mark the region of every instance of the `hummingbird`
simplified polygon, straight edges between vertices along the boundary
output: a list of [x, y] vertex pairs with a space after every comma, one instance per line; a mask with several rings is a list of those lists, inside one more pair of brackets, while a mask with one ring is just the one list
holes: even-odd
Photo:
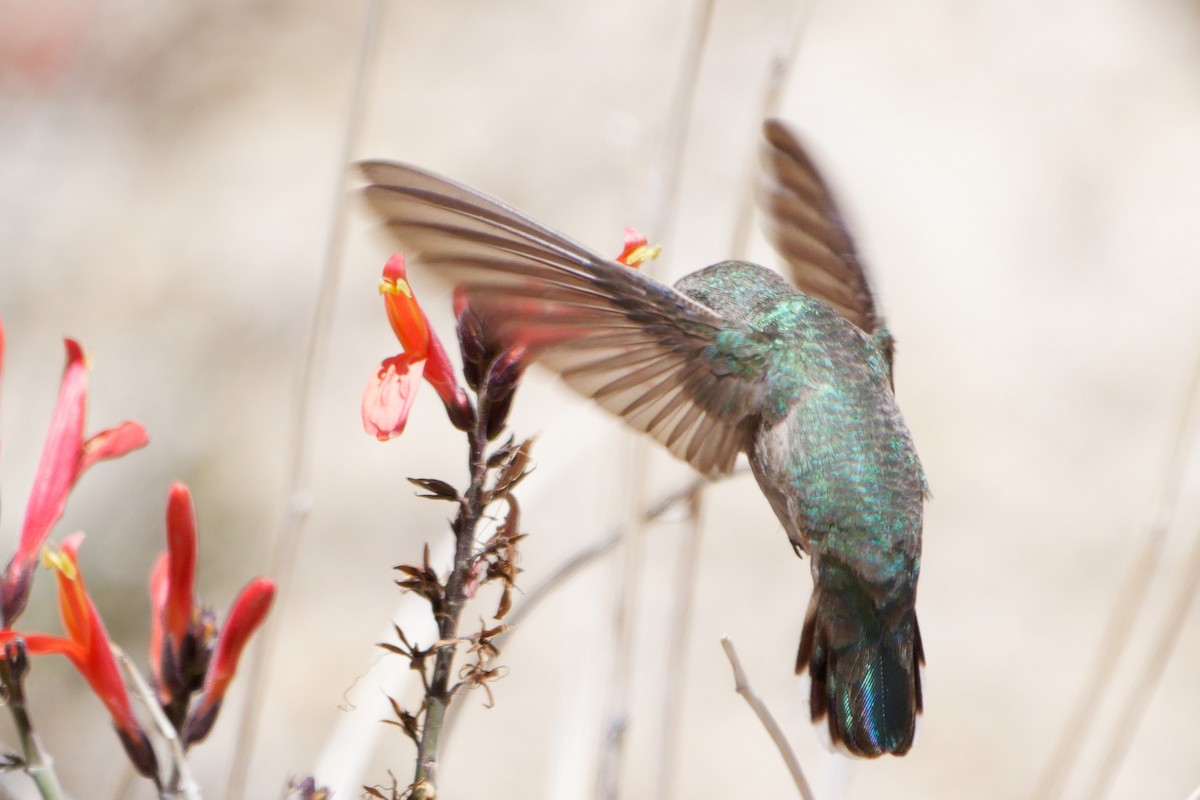
[[409, 254], [456, 282], [491, 332], [559, 373], [570, 386], [649, 435], [710, 480], [731, 473], [741, 452], [798, 554], [809, 554], [813, 585], [797, 652], [796, 673], [811, 673], [810, 710], [814, 725], [825, 719], [833, 745], [861, 758], [908, 752], [923, 705], [920, 670], [924, 656], [915, 610], [926, 479], [892, 389], [893, 341], [877, 308], [869, 280], [831, 192], [795, 133], [778, 119], [764, 122], [764, 188], [758, 193], [769, 239], [788, 265], [795, 287], [771, 269], [743, 261], [725, 260], [685, 276], [671, 287], [589, 249], [496, 199], [417, 167], [388, 161], [360, 162], [366, 200]]

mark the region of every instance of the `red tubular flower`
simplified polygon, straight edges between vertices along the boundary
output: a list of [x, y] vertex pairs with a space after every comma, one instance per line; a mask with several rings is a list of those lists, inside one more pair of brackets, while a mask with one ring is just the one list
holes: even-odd
[[190, 491], [184, 483], [177, 482], [171, 486], [167, 509], [167, 533], [168, 551], [167, 584], [162, 613], [166, 633], [172, 640], [173, 645], [178, 648], [187, 632], [193, 618], [195, 569], [197, 542], [195, 518]]
[[63, 513], [70, 490], [86, 469], [98, 461], [119, 456], [145, 445], [148, 440], [144, 429], [137, 423], [127, 422], [84, 441], [84, 424], [87, 396], [87, 367], [83, 350], [74, 340], [66, 339], [67, 361], [57, 401], [27, 507], [18, 549], [0, 580], [0, 612], [6, 625], [11, 626], [24, 608], [29, 592], [38, 554], [51, 529]]
[[273, 600], [275, 589], [274, 583], [267, 579], [259, 578], [250, 582], [236, 599], [221, 630], [205, 676], [201, 700], [189, 716], [183, 732], [183, 739], [186, 746], [203, 739], [211, 729], [228, 686], [234, 677], [241, 654], [252, 635], [265, 619]]
[[403, 433], [420, 379], [424, 377], [434, 388], [442, 399], [453, 424], [464, 429], [470, 424], [471, 410], [465, 392], [458, 386], [453, 365], [444, 347], [434, 332], [418, 303], [407, 280], [404, 257], [395, 253], [385, 265], [379, 291], [383, 295], [388, 319], [404, 350], [402, 354], [384, 360], [363, 393], [362, 416], [365, 431], [384, 442]]
[[649, 247], [645, 236], [636, 229], [627, 227], [624, 231], [624, 248], [615, 260], [632, 268], [637, 268], [646, 261], [657, 258], [661, 251], [661, 246]]
[[117, 662], [111, 650], [111, 643], [102, 620], [87, 592], [78, 563], [77, 554], [84, 535], [76, 534], [67, 539], [60, 550], [46, 552], [47, 563], [57, 572], [60, 613], [67, 638], [36, 634], [20, 634], [7, 629], [0, 632], [0, 641], [7, 642], [19, 636], [25, 639], [30, 655], [62, 654], [70, 660], [108, 710], [114, 722], [117, 732], [135, 767], [146, 777], [155, 777], [157, 770], [157, 762], [152, 748], [132, 709], [128, 693]]
[[150, 576], [151, 622], [150, 662], [156, 688], [164, 707], [180, 696], [185, 700], [190, 691], [189, 675], [195, 673], [197, 681], [204, 668], [203, 662], [197, 667], [192, 663], [201, 653], [204, 642], [188, 638], [196, 617], [194, 591], [197, 544], [195, 517], [190, 492], [185, 484], [177, 482], [171, 486], [166, 512], [167, 550], [155, 563]]
[[[173, 726], [182, 733], [185, 746], [204, 738], [213, 723], [229, 682], [233, 679], [240, 654], [252, 632], [260, 625], [268, 610], [274, 591], [274, 584], [261, 578], [251, 582], [234, 603], [224, 628], [218, 635], [214, 616], [210, 610], [198, 606], [194, 596], [197, 543], [197, 526], [190, 492], [185, 484], [176, 482], [171, 488], [166, 515], [168, 549], [157, 561], [151, 574], [150, 593], [152, 606], [151, 663], [160, 705]], [[193, 695], [201, 693], [200, 701], [189, 715]]]
[[26, 509], [26, 515], [17, 552], [9, 565], [4, 581], [3, 614], [10, 625], [23, 607], [29, 588], [25, 582], [31, 574], [41, 547], [51, 528], [63, 512], [69, 491], [77, 475], [82, 447], [87, 394], [87, 374], [84, 354], [76, 342], [66, 339], [67, 362], [61, 383], [59, 395]]

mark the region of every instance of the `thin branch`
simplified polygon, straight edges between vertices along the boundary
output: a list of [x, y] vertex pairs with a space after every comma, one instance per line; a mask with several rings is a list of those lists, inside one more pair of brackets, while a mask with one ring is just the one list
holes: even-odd
[[[272, 544], [268, 572], [277, 584], [276, 608], [286, 609], [301, 540], [311, 507], [309, 437], [316, 382], [325, 365], [325, 350], [334, 312], [346, 227], [347, 169], [360, 138], [366, 102], [367, 78], [376, 55], [377, 32], [382, 27], [380, 0], [366, 0], [359, 52], [342, 144], [337, 164], [321, 278], [309, 331], [309, 338], [297, 383], [296, 404], [286, 460], [289, 470], [285, 487], [286, 508], [280, 531]], [[225, 795], [230, 800], [243, 798], [266, 695], [267, 666], [277, 648], [283, 611], [269, 618], [259, 637], [261, 643], [249, 666], [247, 701], [243, 707]]]
[[475, 536], [485, 508], [484, 487], [488, 469], [486, 453], [488, 421], [488, 399], [482, 386], [474, 429], [468, 431], [471, 483], [461, 502], [453, 526], [456, 545], [454, 562], [444, 588], [444, 610], [436, 614], [441, 644], [437, 645], [432, 678], [425, 693], [425, 704], [412, 791], [413, 800], [432, 799], [436, 797], [442, 735], [446, 712], [452, 698], [451, 671], [458, 644], [457, 631], [460, 616], [467, 599], [465, 588], [473, 561]]
[[159, 733], [168, 744], [171, 757], [171, 767], [172, 771], [160, 793], [161, 800], [202, 800], [198, 785], [190, 773], [185, 754], [175, 728], [167, 718], [156, 698], [153, 691], [142, 675], [119, 646], [111, 644], [111, 651], [132, 682], [137, 694], [153, 720]]
[[800, 796], [804, 800], [813, 800], [814, 796], [803, 773], [801, 766], [784, 733], [760, 697], [753, 691], [731, 640], [728, 636], [722, 636], [721, 644], [733, 670], [735, 681], [735, 691], [743, 697], [755, 713], [778, 749], [792, 777]]
[[1170, 432], [1171, 450], [1164, 472], [1163, 488], [1156, 503], [1153, 521], [1120, 591], [1102, 638], [1097, 657], [1091, 660], [1092, 668], [1039, 781], [1034, 797], [1046, 800], [1060, 796], [1067, 779], [1075, 767], [1088, 732], [1094, 730], [1096, 717], [1104, 696], [1110, 691], [1112, 678], [1130, 632], [1142, 609], [1154, 576], [1160, 564], [1166, 539], [1180, 502], [1188, 457], [1195, 435], [1197, 402], [1200, 398], [1200, 356], [1194, 360], [1193, 371], [1181, 410]]
[[[341, 711], [315, 762], [313, 771], [336, 798], [359, 796], [365, 770], [377, 747], [379, 738], [386, 728], [378, 723], [390, 710], [389, 697], [403, 697], [417, 674], [404, 659], [390, 657], [378, 651], [370, 665], [343, 695]], [[429, 612], [428, 601], [423, 597], [405, 592], [380, 639], [390, 636], [397, 625], [414, 641], [429, 642], [438, 640], [437, 626]], [[453, 536], [437, 537], [431, 547], [431, 563], [440, 574], [448, 574], [455, 547]]]
[[[342, 715], [330, 735], [314, 770], [337, 796], [355, 791], [361, 783], [358, 777], [375, 746], [376, 732], [383, 730], [377, 720], [386, 712], [388, 695], [403, 695], [414, 672], [406, 666], [389, 673], [386, 665], [394, 663], [391, 659], [379, 658], [347, 695], [348, 711]], [[534, 587], [522, 593], [505, 620], [511, 626], [507, 632], [496, 638], [497, 643], [506, 646], [509, 638], [518, 633], [528, 616], [580, 572], [597, 563], [614, 550], [621, 540], [621, 526], [615, 526], [609, 533], [569, 556]], [[657, 520], [706, 482], [704, 478], [694, 477], [678, 488], [664, 495], [646, 511], [646, 522]], [[417, 613], [426, 615], [427, 601], [414, 595], [404, 595], [394, 621], [404, 630], [412, 631]], [[448, 710], [442, 732], [443, 745], [456, 727], [458, 718], [467, 703], [453, 703]], [[448, 536], [441, 544], [436, 545], [431, 559], [434, 564], [450, 563], [453, 540]], [[744, 475], [749, 471], [743, 466], [733, 474]], [[428, 635], [436, 637], [436, 627]], [[379, 677], [384, 671], [389, 677]]]
[[0, 657], [0, 681], [8, 694], [4, 701], [11, 713], [21, 742], [24, 762], [24, 770], [34, 782], [43, 800], [63, 800], [67, 797], [58, 780], [53, 764], [53, 758], [44, 749], [34, 727], [27, 708], [23, 681], [28, 662], [24, 642], [19, 639], [4, 648], [3, 657]]

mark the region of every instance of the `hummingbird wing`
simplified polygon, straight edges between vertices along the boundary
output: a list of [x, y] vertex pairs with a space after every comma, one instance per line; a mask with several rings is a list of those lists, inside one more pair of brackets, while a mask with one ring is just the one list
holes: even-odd
[[471, 306], [506, 346], [527, 346], [532, 356], [559, 372], [572, 387], [650, 435], [709, 478], [730, 472], [746, 441], [753, 416], [764, 406], [767, 387], [759, 378], [770, 344], [761, 334], [724, 319], [709, 308], [627, 266], [605, 258], [510, 207], [469, 188], [409, 165], [377, 161], [358, 164], [370, 184], [363, 190], [367, 200], [410, 254], [443, 272], [466, 291]]
[[765, 140], [762, 152], [765, 175], [759, 190], [759, 203], [767, 218], [765, 226], [768, 239], [789, 265], [792, 280], [800, 290], [826, 302], [861, 330], [872, 335], [883, 329], [883, 321], [872, 293], [868, 276], [830, 190], [794, 132], [780, 120], [768, 119], [763, 126]]

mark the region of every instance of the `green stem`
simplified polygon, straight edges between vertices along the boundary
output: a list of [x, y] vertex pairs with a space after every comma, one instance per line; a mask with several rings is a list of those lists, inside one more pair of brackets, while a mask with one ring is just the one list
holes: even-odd
[[21, 675], [14, 674], [7, 656], [9, 652], [6, 648], [6, 657], [0, 660], [0, 679], [7, 691], [7, 705], [12, 715], [22, 746], [26, 772], [37, 786], [43, 800], [66, 800], [66, 795], [59, 782], [53, 767], [53, 759], [43, 748], [28, 713]]
[[465, 589], [472, 561], [476, 528], [483, 512], [484, 484], [486, 476], [486, 430], [488, 414], [488, 402], [485, 394], [481, 393], [474, 427], [469, 432], [471, 482], [452, 527], [456, 540], [455, 560], [445, 586], [445, 602], [437, 620], [441, 645], [437, 649], [432, 677], [427, 690], [414, 781], [413, 800], [422, 800], [435, 797], [440, 739], [447, 708], [454, 691], [450, 683], [452, 666], [457, 647], [457, 629], [460, 616], [467, 599]]

